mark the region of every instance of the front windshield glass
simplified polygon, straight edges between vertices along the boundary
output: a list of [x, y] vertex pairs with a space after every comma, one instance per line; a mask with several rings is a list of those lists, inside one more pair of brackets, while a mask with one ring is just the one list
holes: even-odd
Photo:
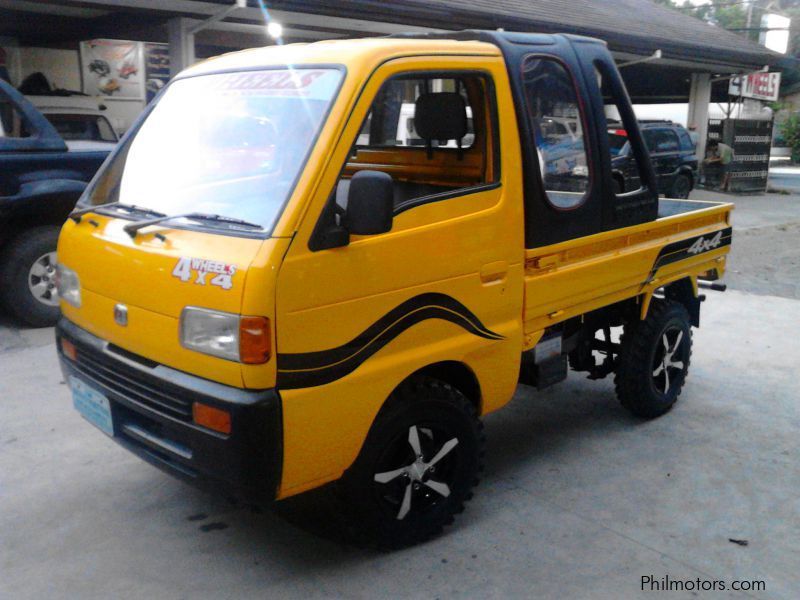
[[171, 84], [141, 126], [105, 169], [89, 193], [88, 202], [94, 205], [116, 202], [135, 205], [170, 215], [194, 212], [220, 215], [256, 224], [266, 231], [271, 230], [292, 190], [338, 88], [342, 75], [338, 69], [309, 69], [299, 68], [213, 74], [179, 80]]

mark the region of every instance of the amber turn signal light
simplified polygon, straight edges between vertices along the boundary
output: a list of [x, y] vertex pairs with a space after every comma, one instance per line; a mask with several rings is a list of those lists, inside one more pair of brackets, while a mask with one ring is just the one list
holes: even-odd
[[77, 350], [74, 344], [68, 340], [62, 337], [61, 342], [61, 348], [64, 355], [68, 358], [73, 361], [77, 361]]
[[242, 316], [240, 320], [239, 342], [240, 358], [240, 362], [248, 364], [259, 364], [267, 362], [271, 355], [270, 325], [269, 320], [265, 317]]
[[231, 432], [231, 415], [226, 411], [197, 402], [193, 403], [193, 423], [227, 435]]

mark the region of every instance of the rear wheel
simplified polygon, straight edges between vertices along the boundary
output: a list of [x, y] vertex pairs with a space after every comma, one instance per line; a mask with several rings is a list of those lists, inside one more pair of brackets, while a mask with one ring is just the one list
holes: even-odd
[[678, 199], [687, 199], [692, 189], [692, 182], [688, 175], [684, 174], [678, 174], [673, 182], [670, 192], [670, 197]]
[[690, 322], [688, 313], [682, 304], [667, 300], [655, 300], [645, 321], [626, 326], [621, 342], [621, 347], [615, 380], [617, 394], [623, 406], [638, 416], [645, 418], [653, 418], [668, 412], [678, 399], [687, 375], [690, 361], [692, 340]]
[[460, 392], [446, 383], [429, 378], [421, 378], [402, 385], [390, 398], [376, 420], [356, 462], [340, 481], [345, 510], [351, 526], [360, 540], [386, 548], [402, 547], [423, 541], [440, 532], [443, 526], [452, 522], [455, 514], [462, 512], [464, 503], [470, 498], [477, 479], [483, 453], [482, 427], [474, 408]]
[[58, 296], [55, 285], [56, 250], [59, 232], [59, 227], [49, 226], [28, 230], [10, 242], [4, 251], [4, 255], [0, 268], [0, 281], [4, 282], [0, 290], [0, 298], [11, 315], [23, 323], [36, 327], [55, 325], [60, 313]]

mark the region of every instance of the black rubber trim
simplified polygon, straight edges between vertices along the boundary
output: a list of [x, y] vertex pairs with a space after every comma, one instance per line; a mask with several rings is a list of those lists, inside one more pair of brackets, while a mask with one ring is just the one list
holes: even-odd
[[396, 216], [401, 213], [416, 207], [431, 203], [438, 202], [458, 197], [465, 196], [481, 192], [497, 189], [501, 187], [500, 181], [490, 183], [480, 184], [475, 186], [448, 191], [404, 201], [400, 203], [394, 208], [393, 215]]
[[[246, 390], [223, 385], [163, 366], [149, 367], [145, 362], [108, 351], [108, 343], [63, 318], [56, 327], [57, 345], [62, 371], [66, 380], [73, 376], [80, 379], [101, 393], [109, 400], [114, 424], [114, 441], [165, 472], [202, 488], [262, 504], [274, 500], [281, 479], [283, 443], [281, 399], [276, 389]], [[192, 422], [183, 420], [151, 403], [145, 404], [119, 386], [109, 387], [104, 379], [93, 377], [91, 371], [84, 369], [82, 363], [90, 354], [95, 356], [102, 351], [106, 359], [118, 362], [127, 379], [133, 376], [138, 388], [180, 389], [182, 397], [192, 403], [197, 401], [226, 410], [231, 416], [231, 433], [224, 434], [206, 429]], [[70, 360], [63, 354], [60, 341], [67, 338], [77, 349], [77, 361]]]

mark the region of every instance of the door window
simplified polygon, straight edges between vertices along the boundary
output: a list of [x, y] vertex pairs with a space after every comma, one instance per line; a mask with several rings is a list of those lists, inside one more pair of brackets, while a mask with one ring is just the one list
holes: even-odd
[[392, 177], [396, 214], [419, 205], [468, 193], [499, 180], [499, 158], [493, 85], [485, 75], [472, 73], [436, 74], [415, 73], [395, 77], [385, 82], [377, 94], [361, 127], [348, 161], [339, 179], [335, 196], [340, 207], [346, 207], [350, 178], [358, 171], [367, 169], [386, 172]]
[[[425, 147], [430, 142], [431, 148], [470, 148], [474, 142], [475, 134], [469, 95], [467, 91], [467, 81], [461, 77], [428, 77], [420, 75], [393, 78], [382, 87], [371, 108], [370, 113], [362, 128], [357, 140], [357, 147], [364, 148], [399, 147]], [[441, 100], [439, 110], [446, 110], [443, 103], [447, 100], [446, 96], [461, 98], [466, 116], [466, 133], [462, 136], [443, 139], [427, 139], [418, 131], [416, 113], [418, 102], [421, 96], [428, 96], [432, 101]]]
[[523, 62], [522, 71], [526, 107], [534, 137], [541, 174], [547, 198], [552, 206], [562, 209], [572, 209], [583, 203], [589, 188], [590, 178], [588, 155], [583, 127], [583, 118], [573, 79], [565, 67], [554, 59], [530, 56]]

